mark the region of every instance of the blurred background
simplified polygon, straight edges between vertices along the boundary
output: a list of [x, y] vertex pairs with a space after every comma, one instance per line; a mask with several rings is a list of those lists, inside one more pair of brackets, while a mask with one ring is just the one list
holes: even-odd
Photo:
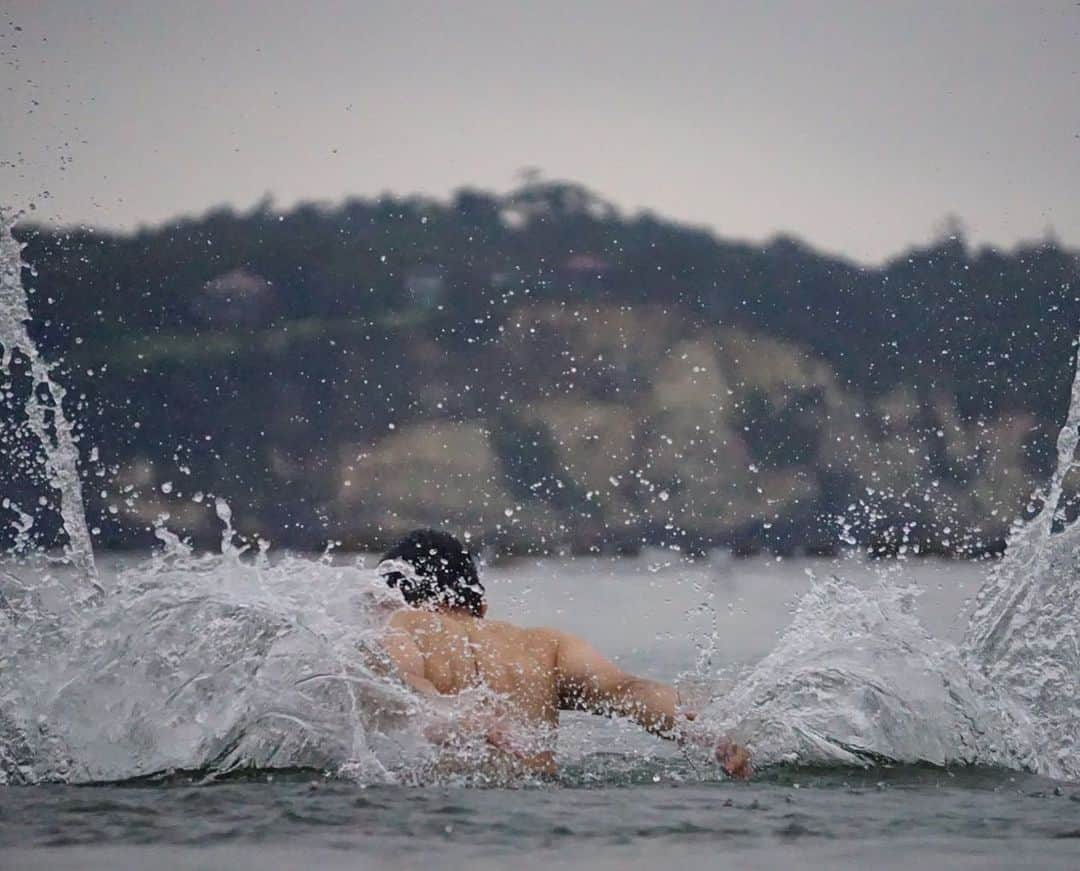
[[[497, 554], [632, 553], [659, 545], [694, 555], [719, 546], [741, 553], [820, 554], [842, 549], [975, 556], [997, 552], [1051, 466], [1054, 437], [1065, 416], [1080, 309], [1080, 7], [1070, 2], [587, 3], [137, 3], [0, 0], [0, 201], [18, 214], [35, 339], [63, 384], [77, 429], [89, 524], [98, 548], [145, 548], [161, 520], [200, 547], [221, 541], [213, 497], [227, 499], [240, 534], [294, 549], [375, 548], [416, 525], [448, 526]], [[42, 485], [48, 470], [24, 423], [29, 378], [0, 371], [0, 544], [49, 545], [63, 533]]]

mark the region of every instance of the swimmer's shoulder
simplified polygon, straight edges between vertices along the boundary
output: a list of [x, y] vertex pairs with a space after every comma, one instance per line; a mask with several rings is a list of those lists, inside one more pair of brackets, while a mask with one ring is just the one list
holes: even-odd
[[390, 617], [387, 623], [388, 631], [404, 632], [414, 637], [439, 633], [445, 631], [445, 627], [438, 614], [430, 611], [409, 607], [405, 607], [394, 612]]
[[[390, 631], [404, 632], [417, 639], [448, 634], [459, 635], [463, 630], [460, 622], [428, 610], [407, 607], [398, 610], [391, 615], [387, 625]], [[482, 626], [479, 636], [524, 644], [533, 649], [553, 653], [557, 651], [559, 642], [565, 633], [546, 627], [524, 627], [506, 621], [486, 619], [477, 622]]]
[[541, 627], [528, 627], [502, 620], [484, 618], [482, 623], [487, 630], [491, 632], [509, 636], [516, 636], [523, 640], [542, 640], [555, 631]]
[[525, 627], [510, 622], [485, 618], [481, 621], [483, 628], [481, 634], [493, 640], [497, 640], [501, 643], [508, 643], [533, 649], [553, 650], [557, 645], [557, 631], [543, 627]]
[[547, 627], [524, 627], [519, 630], [524, 641], [537, 653], [543, 654], [544, 658], [553, 660], [557, 654], [561, 633], [557, 630]]

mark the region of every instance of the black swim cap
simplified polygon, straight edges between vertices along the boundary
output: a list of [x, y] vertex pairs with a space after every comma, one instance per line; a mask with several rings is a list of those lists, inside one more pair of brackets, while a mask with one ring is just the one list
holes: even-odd
[[[398, 588], [408, 604], [431, 602], [444, 607], [463, 609], [476, 616], [483, 616], [484, 588], [480, 582], [474, 558], [458, 539], [448, 533], [429, 529], [418, 529], [408, 534], [383, 555], [379, 569], [389, 586]], [[392, 564], [393, 560], [407, 563], [412, 572], [398, 570]]]

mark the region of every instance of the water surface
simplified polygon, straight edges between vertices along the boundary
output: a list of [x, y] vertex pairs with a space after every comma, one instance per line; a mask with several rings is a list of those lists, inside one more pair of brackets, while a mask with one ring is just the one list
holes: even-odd
[[1076, 867], [1080, 856], [1080, 789], [1029, 775], [990, 770], [943, 771], [914, 768], [775, 772], [753, 783], [684, 782], [685, 770], [656, 768], [628, 772], [622, 783], [552, 785], [522, 789], [413, 788], [329, 782], [298, 772], [250, 782], [201, 786], [179, 783], [164, 786], [32, 787], [0, 791], [0, 843], [6, 868], [280, 868], [435, 867], [466, 868], [573, 866], [595, 868], [678, 866], [683, 868], [828, 866], [833, 867]]

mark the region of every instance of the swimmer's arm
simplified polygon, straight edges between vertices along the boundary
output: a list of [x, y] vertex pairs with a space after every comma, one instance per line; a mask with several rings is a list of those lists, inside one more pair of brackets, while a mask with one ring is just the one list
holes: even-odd
[[582, 710], [605, 716], [622, 716], [631, 719], [653, 734], [673, 740], [681, 736], [677, 717], [678, 695], [672, 686], [626, 673], [584, 641], [566, 633], [554, 632], [557, 647], [556, 668], [560, 705], [563, 710]]
[[[624, 716], [633, 720], [650, 732], [664, 738], [682, 741], [688, 738], [685, 728], [687, 722], [695, 719], [695, 713], [679, 711], [679, 699], [675, 689], [665, 684], [629, 674], [621, 670], [584, 641], [565, 633], [553, 632], [557, 652], [556, 667], [560, 707], [565, 710], [585, 710], [595, 714]], [[724, 736], [710, 740], [716, 760], [729, 776], [746, 779], [752, 775], [751, 757], [747, 749]]]

